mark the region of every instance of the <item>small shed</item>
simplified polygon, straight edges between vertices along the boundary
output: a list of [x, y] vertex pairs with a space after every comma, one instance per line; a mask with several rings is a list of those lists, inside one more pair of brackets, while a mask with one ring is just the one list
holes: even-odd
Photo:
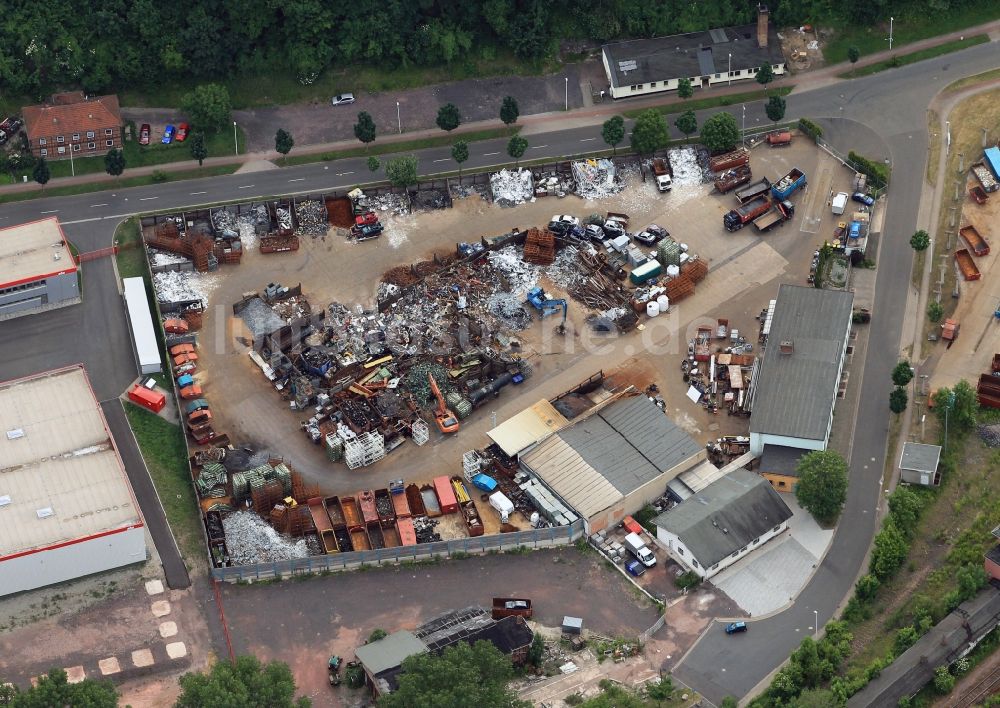
[[129, 400], [149, 410], [154, 413], [158, 413], [164, 408], [166, 401], [165, 395], [158, 391], [149, 389], [137, 383], [128, 393]]
[[941, 477], [938, 467], [941, 451], [941, 446], [909, 442], [904, 442], [899, 464], [901, 481], [912, 484], [927, 486], [939, 486]]

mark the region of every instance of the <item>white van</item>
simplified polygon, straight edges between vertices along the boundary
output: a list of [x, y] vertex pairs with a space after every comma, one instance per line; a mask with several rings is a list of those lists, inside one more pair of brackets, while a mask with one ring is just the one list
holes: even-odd
[[850, 196], [845, 192], [838, 192], [832, 200], [832, 213], [835, 215], [842, 215], [845, 211]]
[[656, 565], [656, 559], [654, 554], [650, 551], [641, 537], [634, 533], [628, 533], [625, 538], [625, 544], [631, 554], [645, 566], [651, 567]]
[[508, 523], [511, 515], [514, 511], [514, 504], [504, 494], [498, 491], [493, 494], [489, 497], [489, 503], [498, 513], [501, 519], [501, 523]]

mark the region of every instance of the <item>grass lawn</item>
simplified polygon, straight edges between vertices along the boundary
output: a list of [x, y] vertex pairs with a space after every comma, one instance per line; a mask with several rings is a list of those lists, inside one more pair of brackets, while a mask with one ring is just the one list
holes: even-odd
[[[780, 87], [767, 91], [761, 90], [734, 94], [691, 99], [678, 103], [673, 103], [655, 108], [666, 115], [683, 113], [688, 110], [695, 111], [756, 101], [765, 100], [771, 95], [786, 96], [792, 91], [792, 87]], [[629, 118], [635, 118], [647, 109], [632, 109], [623, 112], [623, 115]]]
[[981, 34], [960, 40], [956, 40], [932, 47], [906, 54], [894, 56], [891, 59], [839, 74], [838, 78], [849, 79], [873, 74], [954, 52], [972, 46], [989, 42], [989, 35]]
[[[234, 109], [243, 109], [315, 101], [326, 103], [335, 93], [350, 92], [357, 94], [404, 90], [439, 83], [466, 79], [510, 75], [537, 75], [554, 71], [560, 64], [556, 62], [530, 62], [518, 59], [512, 53], [483, 46], [479, 51], [481, 57], [434, 67], [403, 67], [360, 65], [325, 70], [312, 84], [304, 85], [294, 76], [282, 70], [256, 72], [250, 75], [230, 77], [223, 82], [229, 90]], [[120, 94], [122, 105], [129, 106], [173, 107], [181, 105], [185, 94], [194, 87], [190, 81], [160, 83], [154, 88], [127, 90]], [[501, 96], [496, 96], [498, 113]]]
[[961, 79], [950, 84], [943, 90], [946, 92], [954, 92], [959, 91], [969, 86], [993, 80], [1000, 79], [1000, 68], [997, 68]]
[[940, 164], [940, 149], [941, 145], [940, 122], [940, 116], [934, 109], [927, 109], [928, 134], [929, 138], [928, 145], [927, 182], [932, 185], [936, 185], [937, 174]]
[[0, 194], [0, 204], [35, 199], [43, 197], [68, 196], [106, 190], [111, 183], [115, 189], [119, 189], [160, 183], [168, 181], [175, 181], [232, 174], [238, 169], [240, 164], [207, 167], [179, 172], [161, 173], [162, 178], [158, 179], [152, 175], [133, 177], [124, 177], [112, 183], [100, 182], [52, 187], [23, 192]]
[[[928, 38], [961, 30], [1000, 18], [1000, 3], [977, 3], [952, 9], [942, 13], [928, 13], [896, 18], [893, 24], [893, 46], [897, 47]], [[888, 48], [888, 21], [875, 26], [858, 24], [852, 25], [842, 20], [832, 23], [836, 33], [824, 48], [824, 60], [830, 64], [847, 61], [847, 49], [852, 46], [858, 47], [862, 57]]]
[[452, 145], [457, 141], [474, 142], [510, 137], [520, 130], [516, 125], [513, 130], [506, 127], [489, 129], [453, 135], [444, 135], [398, 142], [371, 143], [369, 148], [361, 147], [323, 153], [291, 155], [284, 159], [275, 160], [276, 164], [285, 165], [295, 165], [357, 157], [375, 156], [384, 154], [405, 152]]
[[198, 562], [205, 552], [202, 541], [197, 503], [186, 457], [186, 449], [181, 428], [127, 401], [124, 405], [126, 414], [162, 503], [169, 524], [174, 534], [182, 554], [190, 567]]
[[136, 277], [143, 277], [148, 275], [141, 235], [141, 231], [138, 217], [133, 217], [120, 224], [114, 235], [119, 247], [116, 257], [118, 273], [121, 278]]

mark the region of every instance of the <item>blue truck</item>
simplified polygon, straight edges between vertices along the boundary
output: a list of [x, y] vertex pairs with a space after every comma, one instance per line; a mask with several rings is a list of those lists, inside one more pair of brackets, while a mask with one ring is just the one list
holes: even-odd
[[792, 170], [774, 184], [771, 188], [772, 194], [776, 200], [781, 201], [788, 199], [794, 192], [806, 185], [806, 174], [797, 168], [792, 168]]

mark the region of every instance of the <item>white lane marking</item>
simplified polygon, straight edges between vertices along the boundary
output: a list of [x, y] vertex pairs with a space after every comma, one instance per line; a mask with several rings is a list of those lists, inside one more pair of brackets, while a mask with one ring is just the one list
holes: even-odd
[[254, 187], [254, 185], [246, 185], [238, 187], [238, 189], [246, 189]]
[[302, 181], [306, 178], [294, 178], [287, 181], [291, 182], [295, 182]]
[[200, 192], [195, 192], [189, 193], [192, 195], [200, 195], [208, 193], [205, 191], [198, 191]]
[[540, 145], [536, 146], [531, 146], [531, 148], [536, 149], [540, 149], [545, 148], [548, 146], [546, 145]]
[[42, 211], [39, 213], [44, 214], [49, 214], [56, 213], [60, 210], [57, 209], [56, 210]]
[[354, 174], [354, 172], [352, 171], [347, 172], [337, 173], [337, 176], [344, 176]]
[[434, 163], [443, 162], [447, 161], [452, 158], [443, 158], [441, 159], [437, 159], [433, 160]]
[[90, 205], [90, 208], [105, 207], [109, 205], [106, 203], [101, 203], [103, 204], [98, 204]]
[[491, 156], [498, 155], [501, 153], [497, 152], [492, 152], [490, 153], [485, 153], [484, 156]]
[[596, 137], [592, 137], [588, 138], [580, 139], [581, 142], [593, 141], [597, 139]]
[[144, 197], [139, 199], [140, 201], [153, 200], [157, 199], [159, 197], [155, 196], [151, 196], [153, 197]]

